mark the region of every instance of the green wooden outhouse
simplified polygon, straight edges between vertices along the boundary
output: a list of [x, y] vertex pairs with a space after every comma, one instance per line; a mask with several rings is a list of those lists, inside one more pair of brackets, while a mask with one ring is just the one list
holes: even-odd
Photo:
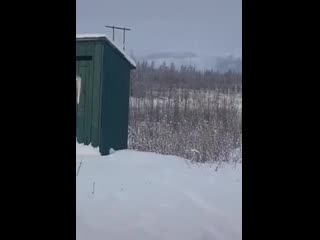
[[86, 145], [90, 144], [94, 147], [99, 147], [101, 155], [108, 155], [110, 148], [118, 150], [127, 148], [129, 103], [130, 87], [130, 71], [136, 68], [135, 62], [119, 47], [105, 35], [97, 34], [77, 34], [76, 39], [76, 71], [77, 79], [80, 83], [79, 102], [76, 102], [76, 133], [77, 141]]

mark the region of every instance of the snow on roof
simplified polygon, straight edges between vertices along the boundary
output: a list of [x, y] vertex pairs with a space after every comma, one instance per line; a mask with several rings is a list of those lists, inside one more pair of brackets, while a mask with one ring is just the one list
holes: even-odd
[[130, 64], [135, 68], [136, 68], [136, 64], [134, 60], [119, 46], [116, 42], [111, 40], [104, 34], [77, 34], [76, 37], [77, 40], [94, 40], [101, 39], [105, 40], [114, 48], [126, 59], [129, 63]]

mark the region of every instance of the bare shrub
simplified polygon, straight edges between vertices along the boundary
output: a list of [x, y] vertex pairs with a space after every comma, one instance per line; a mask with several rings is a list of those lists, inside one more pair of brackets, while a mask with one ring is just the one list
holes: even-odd
[[199, 162], [216, 161], [229, 161], [233, 151], [241, 147], [241, 103], [239, 94], [232, 93], [226, 94], [221, 94], [220, 92], [204, 90], [171, 89], [169, 90], [148, 91], [143, 98], [135, 97], [131, 97], [130, 102], [129, 148], [136, 150], [153, 152], [170, 155], [176, 155]]
[[137, 64], [137, 69], [131, 73], [131, 88], [129, 134], [129, 148], [142, 151], [146, 151], [179, 156], [199, 162], [216, 161], [238, 161], [240, 157], [236, 157], [241, 149], [242, 125], [241, 111], [242, 101], [242, 73], [229, 71], [222, 73], [209, 70], [203, 72], [197, 71], [193, 66], [182, 66], [178, 70], [172, 63], [169, 67], [165, 63], [156, 69], [152, 63], [143, 62]]

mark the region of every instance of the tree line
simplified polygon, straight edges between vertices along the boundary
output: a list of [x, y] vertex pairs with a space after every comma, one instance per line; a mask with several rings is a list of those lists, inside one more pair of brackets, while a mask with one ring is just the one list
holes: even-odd
[[131, 94], [134, 96], [144, 96], [148, 90], [158, 90], [160, 91], [174, 89], [184, 89], [197, 90], [206, 89], [215, 90], [224, 93], [231, 91], [238, 93], [242, 91], [242, 73], [230, 70], [225, 72], [221, 72], [214, 70], [208, 70], [202, 71], [198, 70], [193, 66], [185, 66], [183, 65], [179, 68], [176, 67], [174, 63], [168, 64], [165, 62], [156, 68], [153, 62], [149, 63], [147, 61], [137, 62], [137, 69], [131, 72]]

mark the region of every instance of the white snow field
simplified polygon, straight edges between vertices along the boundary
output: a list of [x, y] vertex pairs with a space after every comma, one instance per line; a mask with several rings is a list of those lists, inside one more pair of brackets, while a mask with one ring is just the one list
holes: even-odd
[[223, 165], [216, 171], [215, 165], [203, 164], [199, 165], [190, 163], [186, 160], [177, 157], [132, 151], [128, 150], [118, 151], [108, 156], [100, 156], [97, 150], [77, 144], [76, 187], [76, 240], [83, 240], [209, 240], [242, 240], [242, 164], [232, 165]]

